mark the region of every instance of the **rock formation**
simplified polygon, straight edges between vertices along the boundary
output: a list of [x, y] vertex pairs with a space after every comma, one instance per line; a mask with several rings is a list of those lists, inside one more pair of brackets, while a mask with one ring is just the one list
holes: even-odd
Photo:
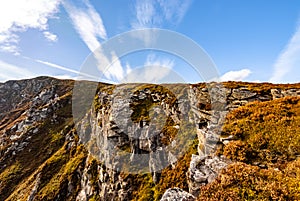
[[[15, 81], [9, 81], [0, 85], [0, 200], [159, 200], [193, 200], [198, 196], [200, 187], [213, 181], [222, 169], [232, 162], [224, 157], [215, 156], [214, 151], [221, 144], [226, 144], [235, 139], [232, 135], [225, 138], [219, 138], [226, 113], [253, 101], [267, 101], [288, 96], [300, 96], [300, 85], [284, 85], [237, 83], [230, 83], [218, 84], [214, 83], [193, 85], [184, 84], [170, 85], [130, 84], [117, 86], [100, 83], [93, 95], [92, 103], [76, 101], [77, 107], [84, 108], [74, 116], [72, 110], [72, 91], [75, 81], [67, 80], [59, 80], [47, 77], [40, 77], [34, 79]], [[178, 161], [185, 157], [191, 146], [196, 146], [195, 150], [188, 155], [191, 162], [186, 165], [189, 171], [185, 172], [187, 189], [178, 189], [177, 184], [166, 190], [164, 182], [166, 178], [165, 168], [174, 171], [178, 166]], [[142, 188], [146, 192], [139, 192]], [[85, 92], [83, 87], [83, 96]]]

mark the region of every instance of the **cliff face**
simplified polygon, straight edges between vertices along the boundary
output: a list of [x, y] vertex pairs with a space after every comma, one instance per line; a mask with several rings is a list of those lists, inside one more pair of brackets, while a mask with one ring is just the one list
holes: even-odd
[[217, 156], [213, 154], [216, 149], [235, 140], [233, 135], [220, 138], [223, 123], [228, 112], [254, 101], [264, 102], [289, 96], [300, 96], [300, 85], [282, 85], [237, 83], [185, 85], [156, 85], [146, 84], [110, 85], [99, 83], [90, 104], [85, 102], [85, 87], [81, 90], [78, 96], [72, 99], [74, 81], [41, 77], [30, 80], [12, 81], [0, 84], [0, 200], [164, 200], [196, 199], [200, 192], [200, 188], [214, 181], [222, 169], [233, 162], [222, 154]]

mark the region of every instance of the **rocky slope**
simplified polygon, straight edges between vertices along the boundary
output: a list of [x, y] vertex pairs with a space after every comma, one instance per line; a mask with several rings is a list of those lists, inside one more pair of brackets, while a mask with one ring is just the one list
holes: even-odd
[[[33, 79], [0, 83], [0, 200], [194, 200], [201, 195], [202, 188], [215, 181], [222, 170], [236, 161], [220, 150], [226, 145], [237, 141], [237, 135], [222, 135], [222, 128], [227, 113], [251, 102], [265, 102], [286, 97], [300, 97], [300, 84], [283, 85], [240, 83], [231, 82], [222, 84], [172, 85], [130, 84], [117, 86], [100, 83], [82, 82], [74, 84], [72, 80], [59, 80], [47, 77], [41, 77]], [[86, 90], [96, 86], [95, 90]]]

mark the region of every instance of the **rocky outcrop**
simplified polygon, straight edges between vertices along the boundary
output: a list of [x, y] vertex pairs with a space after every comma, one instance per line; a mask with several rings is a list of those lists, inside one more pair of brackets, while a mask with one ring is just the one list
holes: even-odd
[[299, 89], [271, 89], [271, 94], [273, 99], [276, 99], [288, 96], [299, 96], [300, 94], [300, 93]]
[[221, 157], [215, 156], [206, 156], [192, 155], [192, 159], [190, 163], [190, 167], [189, 169], [188, 176], [189, 190], [191, 194], [197, 197], [199, 195], [200, 191], [199, 192], [200, 187], [207, 184], [212, 182], [218, 175], [222, 169], [226, 168], [231, 162], [229, 160], [222, 156]]
[[[161, 171], [166, 167], [174, 169], [179, 158], [185, 154], [196, 138], [198, 142], [196, 152], [192, 156], [187, 173], [188, 189], [170, 188], [165, 192], [160, 200], [194, 200], [200, 191], [200, 187], [213, 181], [222, 169], [231, 163], [224, 158], [213, 155], [215, 148], [221, 143], [226, 144], [235, 139], [231, 136], [220, 139], [221, 128], [227, 112], [253, 101], [266, 101], [287, 96], [300, 96], [300, 88], [291, 86], [287, 89], [276, 86], [263, 91], [241, 84], [233, 88], [227, 87], [214, 83], [199, 85], [120, 85], [116, 86], [103, 84], [99, 88], [92, 104], [93, 108], [85, 110], [84, 115], [77, 118], [74, 125], [71, 110], [73, 81], [61, 81], [53, 78], [41, 77], [32, 80], [12, 81], [0, 84], [0, 176], [0, 199], [23, 200], [38, 200], [53, 195], [53, 200], [133, 200], [136, 189], [136, 173], [152, 172], [149, 180], [155, 185], [162, 182]], [[21, 172], [18, 167], [22, 168]]]
[[[39, 130], [38, 124], [43, 121], [50, 118], [51, 123], [57, 123], [57, 119], [58, 117], [55, 111], [62, 107], [61, 103], [59, 96], [56, 92], [55, 85], [53, 85], [43, 89], [33, 97], [31, 101], [27, 103], [25, 109], [19, 118], [11, 124], [8, 124], [7, 128], [0, 131], [1, 136], [0, 141], [0, 147], [6, 147], [6, 151], [0, 153], [1, 160], [4, 160], [12, 155], [16, 155], [18, 152], [23, 151], [26, 146], [30, 143], [31, 135], [36, 134]], [[20, 89], [23, 87], [25, 82], [21, 82], [21, 84], [16, 83], [12, 85], [13, 90]], [[40, 84], [37, 86], [33, 86], [33, 91], [37, 90], [44, 85]], [[9, 119], [9, 116], [5, 117]], [[25, 99], [24, 101], [29, 101]]]
[[[9, 81], [4, 83], [0, 83], [0, 95], [1, 93], [0, 102], [0, 120], [7, 113], [5, 112], [9, 112], [13, 110], [18, 109], [22, 106], [26, 105], [26, 103], [30, 103], [37, 94], [44, 90], [51, 89], [51, 87], [56, 86], [62, 85], [66, 84], [67, 85], [72, 83], [73, 81], [68, 80], [64, 81], [58, 80], [54, 78], [46, 77], [37, 77], [39, 78], [23, 80], [15, 81]], [[66, 89], [70, 91], [70, 88]]]
[[196, 198], [192, 195], [186, 192], [179, 188], [171, 188], [173, 189], [169, 189], [165, 192], [160, 201], [194, 201], [195, 199]]

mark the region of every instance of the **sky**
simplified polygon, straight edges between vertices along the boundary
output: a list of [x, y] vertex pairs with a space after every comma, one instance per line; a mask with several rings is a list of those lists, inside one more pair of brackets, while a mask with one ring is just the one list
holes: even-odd
[[[158, 82], [162, 80], [192, 83], [206, 81], [191, 65], [186, 59], [168, 52], [150, 49], [145, 49], [125, 55], [118, 55], [118, 50], [113, 49], [107, 54], [103, 53], [105, 45], [114, 38], [132, 31], [153, 28], [170, 31], [191, 40], [204, 50], [212, 61], [218, 73], [219, 80], [284, 83], [297, 83], [300, 79], [300, 0], [248, 0], [242, 1], [236, 0], [92, 0], [11, 0], [0, 2], [0, 82], [15, 79], [22, 79], [45, 75], [65, 79], [78, 79], [84, 75], [92, 80], [100, 79], [98, 75], [85, 70], [90, 67], [102, 72], [101, 80], [109, 82], [131, 82], [135, 81], [152, 82]], [[148, 39], [155, 40], [147, 32], [135, 37], [146, 44]], [[175, 49], [178, 41], [172, 41], [170, 45]], [[93, 55], [94, 63], [87, 66]], [[104, 64], [109, 67], [105, 69], [101, 68]], [[189, 49], [192, 56], [194, 49]]]

